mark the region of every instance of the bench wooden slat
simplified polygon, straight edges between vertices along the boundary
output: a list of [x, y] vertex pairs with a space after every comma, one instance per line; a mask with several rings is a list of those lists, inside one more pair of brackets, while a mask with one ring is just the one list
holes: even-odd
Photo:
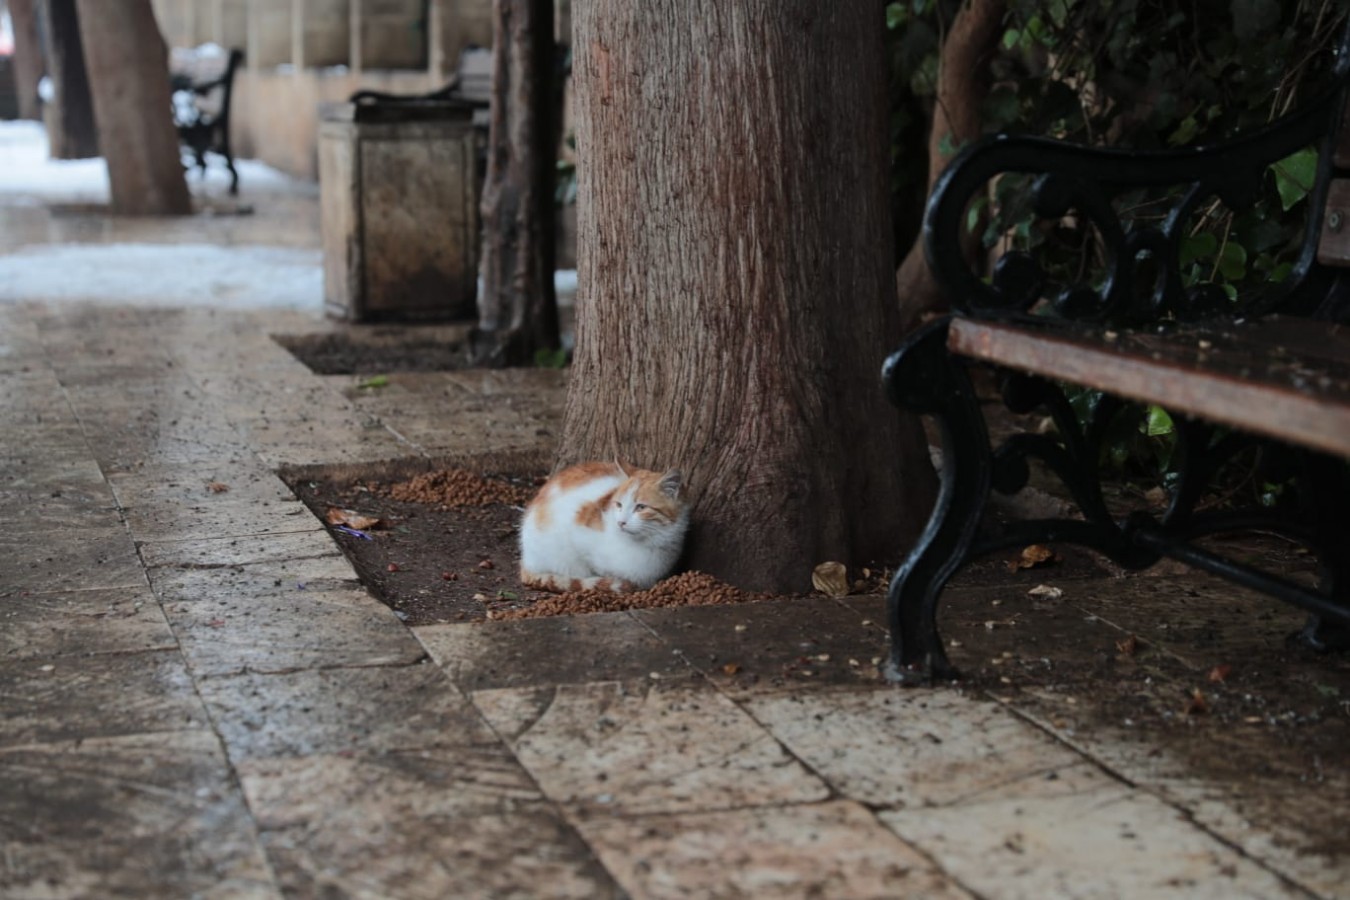
[[1033, 321], [978, 321], [957, 316], [951, 323], [947, 345], [953, 352], [1051, 378], [1071, 382], [1241, 429], [1350, 458], [1350, 326], [1277, 316], [1259, 322], [1188, 327], [1164, 334], [1067, 327]]

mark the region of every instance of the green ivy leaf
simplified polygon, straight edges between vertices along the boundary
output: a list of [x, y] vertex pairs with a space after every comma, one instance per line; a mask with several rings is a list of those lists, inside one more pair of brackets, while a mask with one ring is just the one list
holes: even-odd
[[1239, 281], [1246, 275], [1247, 259], [1247, 251], [1240, 243], [1230, 240], [1224, 244], [1220, 252], [1218, 262], [1218, 271], [1229, 281]]
[[888, 29], [894, 30], [903, 26], [908, 20], [909, 14], [903, 3], [897, 2], [887, 3], [886, 12], [886, 24]]
[[1203, 232], [1181, 239], [1179, 250], [1179, 266], [1184, 267], [1199, 259], [1211, 257], [1218, 251], [1218, 239], [1213, 233]]
[[567, 355], [564, 349], [559, 348], [555, 350], [541, 349], [536, 351], [534, 358], [535, 365], [541, 368], [560, 369], [565, 367], [567, 363]]
[[1021, 39], [1021, 31], [1015, 29], [1008, 29], [1003, 36], [1002, 40], [1002, 44], [1005, 49], [1012, 49], [1017, 46]]
[[1149, 405], [1147, 412], [1147, 416], [1141, 430], [1150, 437], [1169, 435], [1174, 432], [1174, 424], [1172, 418], [1162, 407], [1155, 405]]
[[1309, 147], [1271, 165], [1283, 210], [1287, 211], [1309, 194], [1315, 181], [1318, 155], [1315, 149]]
[[1194, 115], [1189, 115], [1182, 120], [1178, 126], [1168, 138], [1168, 143], [1173, 146], [1180, 146], [1188, 144], [1193, 140], [1198, 132], [1198, 124]]
[[358, 383], [358, 388], [363, 389], [377, 389], [385, 387], [389, 384], [389, 377], [386, 375], [375, 375]]

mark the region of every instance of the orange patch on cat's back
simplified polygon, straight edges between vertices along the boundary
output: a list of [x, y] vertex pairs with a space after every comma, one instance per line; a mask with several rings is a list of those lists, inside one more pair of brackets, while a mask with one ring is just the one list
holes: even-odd
[[581, 526], [601, 531], [604, 527], [603, 518], [604, 511], [613, 501], [617, 488], [606, 493], [596, 500], [580, 505], [574, 520]]
[[555, 474], [549, 481], [550, 485], [555, 485], [561, 490], [566, 491], [597, 478], [617, 476], [621, 474], [614, 463], [602, 462], [586, 462], [571, 466]]

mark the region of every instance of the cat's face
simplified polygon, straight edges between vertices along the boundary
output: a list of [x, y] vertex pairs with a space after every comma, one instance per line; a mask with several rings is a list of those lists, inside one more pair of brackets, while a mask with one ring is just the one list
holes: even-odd
[[643, 541], [663, 533], [682, 522], [686, 508], [681, 493], [681, 476], [678, 471], [672, 470], [665, 473], [641, 472], [632, 476], [618, 488], [607, 515], [614, 527], [634, 540]]

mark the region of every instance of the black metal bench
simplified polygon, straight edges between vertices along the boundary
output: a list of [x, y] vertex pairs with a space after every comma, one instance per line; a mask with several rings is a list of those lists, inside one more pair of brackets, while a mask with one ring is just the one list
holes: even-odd
[[230, 195], [238, 195], [238, 174], [234, 164], [230, 141], [230, 115], [234, 76], [244, 56], [240, 50], [233, 49], [226, 52], [211, 44], [193, 49], [174, 48], [170, 57], [170, 77], [173, 94], [173, 115], [180, 142], [193, 156], [204, 177], [206, 168], [206, 154], [211, 153], [221, 156], [231, 177]]
[[[1041, 543], [1067, 542], [1087, 546], [1127, 569], [1144, 569], [1169, 556], [1296, 605], [1313, 614], [1300, 637], [1316, 647], [1346, 646], [1350, 630], [1350, 280], [1337, 269], [1350, 261], [1350, 145], [1341, 129], [1350, 91], [1350, 40], [1342, 39], [1331, 89], [1268, 127], [1221, 145], [1166, 152], [1131, 152], [1083, 148], [1045, 139], [998, 136], [969, 147], [955, 159], [933, 190], [924, 225], [925, 255], [955, 312], [917, 329], [887, 361], [882, 377], [891, 400], [906, 409], [936, 418], [942, 450], [940, 495], [926, 530], [893, 577], [887, 601], [892, 644], [886, 676], [904, 684], [955, 676], [936, 625], [941, 594], [949, 578], [968, 560], [991, 552]], [[1298, 255], [1283, 282], [1233, 298], [1216, 283], [1183, 283], [1180, 245], [1201, 206], [1219, 199], [1229, 210], [1245, 211], [1260, 200], [1267, 167], [1311, 145], [1319, 147], [1316, 182], [1306, 200], [1307, 220]], [[1096, 278], [1055, 280], [1034, 254], [1012, 250], [998, 259], [988, 280], [970, 266], [959, 249], [971, 202], [1007, 173], [1030, 179], [1028, 198], [1038, 223], [1091, 224], [1102, 263]], [[1176, 425], [1177, 477], [1164, 510], [1109, 508], [1099, 463], [1112, 419], [1131, 401], [1163, 407]], [[1233, 560], [1196, 542], [1208, 536], [1253, 529], [1279, 534], [1310, 548], [1320, 563], [1316, 586]], [[1295, 488], [1289, 501], [1272, 507], [1201, 509], [1200, 501], [1219, 468], [1256, 445], [1266, 465]], [[1027, 484], [1032, 459], [1059, 477], [1081, 517], [994, 522], [985, 514], [990, 492], [1017, 493]], [[1045, 411], [1054, 422], [1053, 434], [1018, 433], [993, 448], [970, 368], [990, 368], [1001, 379], [1003, 400], [1013, 412]], [[1147, 187], [1167, 188], [1150, 221], [1131, 220], [1120, 197]], [[1068, 392], [1078, 386], [1105, 392], [1085, 418], [1072, 410]]]

